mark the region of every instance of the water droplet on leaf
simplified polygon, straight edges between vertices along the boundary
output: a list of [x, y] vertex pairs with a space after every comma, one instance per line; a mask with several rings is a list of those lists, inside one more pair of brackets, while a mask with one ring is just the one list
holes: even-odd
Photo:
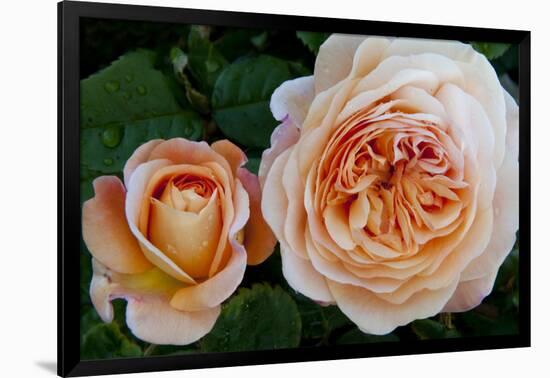
[[104, 84], [104, 89], [109, 93], [113, 93], [118, 91], [120, 87], [120, 85], [118, 81], [116, 81], [112, 80], [114, 81], [109, 81]]
[[186, 125], [183, 130], [184, 136], [189, 137], [193, 134], [193, 127], [190, 125]]
[[121, 128], [117, 126], [109, 126], [102, 132], [101, 137], [102, 142], [106, 147], [111, 148], [118, 146], [122, 138], [123, 134], [122, 128]]
[[138, 85], [136, 89], [138, 94], [142, 95], [142, 96], [147, 94], [147, 89], [146, 87], [142, 85]]

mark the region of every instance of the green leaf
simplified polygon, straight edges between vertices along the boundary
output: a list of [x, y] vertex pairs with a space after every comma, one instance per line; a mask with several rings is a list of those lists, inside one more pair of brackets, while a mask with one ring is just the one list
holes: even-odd
[[424, 340], [428, 339], [449, 338], [460, 337], [460, 335], [456, 329], [449, 329], [443, 324], [434, 320], [428, 319], [422, 319], [420, 320], [415, 320], [412, 324], [412, 328], [413, 332], [417, 335], [419, 339]]
[[265, 31], [261, 33], [252, 37], [251, 38], [251, 43], [260, 51], [261, 51], [265, 50], [268, 44], [268, 40], [269, 34]]
[[[84, 168], [105, 173], [116, 173], [121, 171], [126, 161], [138, 146], [147, 141], [158, 138], [167, 139], [177, 137], [182, 137], [192, 140], [198, 140], [202, 137], [203, 124], [201, 119], [195, 112], [181, 110], [178, 114], [153, 117], [145, 120], [131, 121], [124, 123], [115, 123], [93, 128], [86, 128], [81, 131], [81, 164]], [[105, 135], [118, 135], [119, 140], [115, 147], [109, 147], [105, 142]]]
[[336, 344], [362, 344], [369, 343], [392, 342], [397, 342], [400, 340], [399, 337], [392, 333], [385, 335], [376, 335], [368, 334], [364, 333], [357, 328], [349, 331], [342, 335], [336, 342]]
[[91, 128], [110, 124], [149, 119], [152, 117], [179, 113], [181, 109], [170, 89], [168, 81], [164, 75], [153, 67], [156, 59], [156, 54], [149, 50], [140, 50], [125, 54], [106, 68], [81, 81], [81, 128]]
[[487, 59], [492, 60], [500, 57], [510, 48], [511, 44], [501, 43], [475, 42], [471, 42], [471, 44], [477, 51], [481, 53], [487, 57]]
[[185, 71], [188, 61], [188, 57], [180, 48], [175, 47], [170, 50], [170, 58], [172, 63], [174, 74], [178, 82], [184, 86], [186, 98], [190, 105], [201, 114], [205, 114], [209, 113], [210, 109], [208, 97], [201, 93], [193, 87]]
[[86, 360], [95, 359], [115, 358], [120, 357], [138, 357], [143, 355], [142, 351], [140, 347], [125, 336], [121, 331], [117, 323], [115, 322], [109, 324], [105, 323], [98, 324], [92, 327], [83, 337], [81, 348], [81, 358]]
[[282, 83], [296, 76], [292, 70], [291, 63], [271, 56], [261, 55], [260, 56], [240, 59], [228, 66], [219, 77], [215, 85], [212, 97], [213, 116], [223, 133], [232, 140], [249, 147], [269, 147], [269, 138], [278, 121], [273, 118], [269, 108], [269, 101], [274, 90]]
[[319, 32], [297, 31], [296, 34], [297, 36], [302, 42], [315, 56], [318, 52], [320, 47], [324, 41], [328, 38], [330, 34], [328, 33]]
[[188, 60], [190, 72], [197, 82], [200, 92], [210, 94], [218, 77], [228, 63], [224, 56], [219, 52], [215, 46], [209, 39], [209, 29], [202, 26], [192, 26], [188, 39]]
[[468, 335], [485, 336], [518, 334], [518, 317], [514, 314], [499, 314], [493, 319], [474, 310], [460, 314], [461, 330], [464, 330], [464, 333]]
[[500, 268], [496, 278], [494, 288], [499, 289], [506, 292], [510, 292], [516, 284], [517, 279], [519, 272], [519, 249], [514, 249], [506, 258]]
[[254, 284], [251, 289], [243, 288], [224, 306], [221, 314], [213, 330], [202, 339], [200, 348], [203, 352], [266, 350], [297, 347], [300, 341], [301, 325], [300, 317], [296, 304], [289, 295], [278, 286], [273, 288], [265, 284]]
[[306, 339], [327, 339], [331, 333], [333, 331], [342, 327], [351, 325], [353, 324], [340, 310], [337, 306], [321, 306], [308, 298], [300, 294], [295, 295], [302, 321], [302, 336]]
[[185, 137], [189, 139], [198, 139], [202, 134], [202, 121], [196, 113], [181, 108], [172, 91], [170, 82], [164, 74], [154, 68], [155, 53], [147, 50], [138, 50], [124, 55], [105, 69], [81, 81], [81, 175], [88, 179], [81, 187], [83, 197], [90, 195], [89, 181], [95, 177], [90, 171], [99, 174], [120, 172], [127, 159], [138, 146], [151, 139], [158, 138]]
[[252, 38], [258, 35], [261, 32], [253, 29], [238, 29], [234, 30], [230, 30], [224, 33], [219, 39], [214, 42], [215, 47], [218, 49], [227, 60], [232, 61], [238, 58], [246, 55], [254, 51], [255, 47], [252, 43]]

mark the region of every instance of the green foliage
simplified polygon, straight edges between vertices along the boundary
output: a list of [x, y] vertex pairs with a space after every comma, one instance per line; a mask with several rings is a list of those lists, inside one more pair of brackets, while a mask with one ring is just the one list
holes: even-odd
[[203, 26], [192, 26], [188, 39], [188, 50], [189, 66], [191, 73], [198, 84], [200, 90], [204, 93], [210, 94], [218, 77], [228, 63], [224, 56], [220, 53], [214, 44], [209, 40], [210, 32], [209, 27]]
[[117, 323], [114, 322], [109, 324], [103, 323], [93, 326], [83, 337], [81, 348], [81, 357], [88, 360], [92, 359], [105, 358], [130, 357], [138, 357], [143, 355], [142, 351], [140, 347], [125, 336], [121, 331]]
[[300, 294], [295, 295], [302, 321], [302, 337], [305, 339], [310, 339], [326, 341], [328, 339], [332, 332], [343, 327], [352, 325], [351, 321], [341, 312], [337, 306], [332, 305], [324, 307], [318, 304], [306, 297]]
[[256, 30], [248, 29], [227, 30], [219, 39], [214, 42], [215, 46], [228, 61], [233, 61], [243, 56], [250, 54], [254, 51], [254, 46], [251, 39], [262, 32]]
[[106, 68], [81, 81], [81, 110], [80, 119], [82, 128], [93, 128], [111, 124], [150, 119], [162, 115], [170, 115], [177, 114], [181, 109], [162, 72], [154, 68], [157, 55], [151, 50], [139, 50], [125, 54]]
[[510, 48], [511, 44], [501, 43], [477, 42], [472, 42], [471, 44], [477, 51], [481, 53], [487, 57], [487, 59], [492, 60], [500, 57]]
[[252, 147], [268, 147], [270, 136], [277, 123], [269, 110], [269, 101], [274, 90], [283, 82], [295, 77], [295, 68], [287, 61], [267, 55], [261, 55], [256, 57], [243, 58], [231, 64], [220, 76], [216, 82], [212, 96], [213, 116], [223, 133], [231, 139], [245, 146]]
[[419, 339], [423, 340], [427, 339], [450, 338], [459, 337], [460, 333], [456, 329], [447, 327], [443, 324], [437, 321], [429, 319], [422, 319], [414, 321], [411, 325], [413, 332], [417, 335]]
[[[105, 69], [81, 81], [81, 165], [84, 175], [87, 170], [108, 174], [120, 172], [126, 161], [138, 146], [152, 139], [180, 137], [196, 140], [202, 136], [202, 120], [195, 112], [182, 109], [172, 91], [169, 82], [162, 72], [154, 68], [155, 55], [152, 51], [141, 50], [126, 54]], [[89, 187], [83, 190], [89, 191]]]
[[327, 38], [329, 37], [330, 33], [315, 32], [301, 31], [296, 31], [296, 35], [309, 50], [316, 55], [318, 52], [320, 47]]
[[207, 352], [262, 350], [297, 347], [300, 341], [301, 321], [297, 306], [291, 297], [280, 287], [273, 288], [265, 284], [255, 284], [250, 289], [242, 287], [234, 297], [224, 306], [221, 314], [213, 330], [201, 340], [201, 350]]
[[[147, 141], [160, 138], [167, 139], [178, 137], [182, 137], [192, 140], [198, 140], [202, 135], [203, 124], [201, 118], [194, 112], [187, 110], [181, 110], [178, 114], [162, 116], [119, 124], [112, 124], [102, 127], [89, 128], [82, 130], [81, 139], [81, 165], [88, 169], [107, 174], [115, 173], [121, 171], [126, 161], [139, 146]], [[106, 144], [106, 134], [116, 141], [110, 144]]]

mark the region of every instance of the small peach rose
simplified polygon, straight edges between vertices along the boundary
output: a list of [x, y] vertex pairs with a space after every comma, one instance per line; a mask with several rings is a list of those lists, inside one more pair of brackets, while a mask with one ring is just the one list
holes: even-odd
[[211, 330], [220, 312], [220, 304], [233, 293], [241, 281], [247, 264], [259, 264], [272, 253], [276, 240], [263, 220], [260, 210], [260, 188], [258, 178], [241, 166], [247, 161], [244, 152], [227, 140], [215, 142], [210, 146], [204, 142], [193, 142], [178, 138], [169, 140], [153, 140], [139, 147], [124, 166], [124, 185], [116, 176], [101, 176], [94, 181], [95, 197], [85, 202], [82, 211], [82, 227], [84, 240], [93, 257], [93, 275], [90, 291], [93, 304], [103, 320], [109, 323], [113, 318], [112, 299], [123, 298], [128, 302], [126, 315], [127, 325], [138, 338], [152, 343], [183, 345], [196, 341]]
[[513, 246], [518, 225], [518, 107], [510, 95], [503, 90], [490, 63], [470, 46], [459, 42], [332, 35], [322, 46], [316, 60], [314, 75], [284, 82], [271, 97], [271, 113], [283, 123], [272, 133], [271, 148], [264, 152], [259, 174], [263, 187], [262, 212], [280, 242], [284, 277], [293, 288], [316, 301], [335, 304], [366, 333], [386, 334], [398, 326], [445, 311], [463, 311], [478, 305], [491, 290], [499, 267]]

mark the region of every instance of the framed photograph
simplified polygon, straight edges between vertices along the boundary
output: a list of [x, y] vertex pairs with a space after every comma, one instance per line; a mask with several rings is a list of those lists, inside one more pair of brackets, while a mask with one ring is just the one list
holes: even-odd
[[58, 4], [59, 36], [59, 221], [58, 375], [74, 376], [519, 347], [530, 347], [530, 32], [522, 31], [188, 9], [63, 1]]

